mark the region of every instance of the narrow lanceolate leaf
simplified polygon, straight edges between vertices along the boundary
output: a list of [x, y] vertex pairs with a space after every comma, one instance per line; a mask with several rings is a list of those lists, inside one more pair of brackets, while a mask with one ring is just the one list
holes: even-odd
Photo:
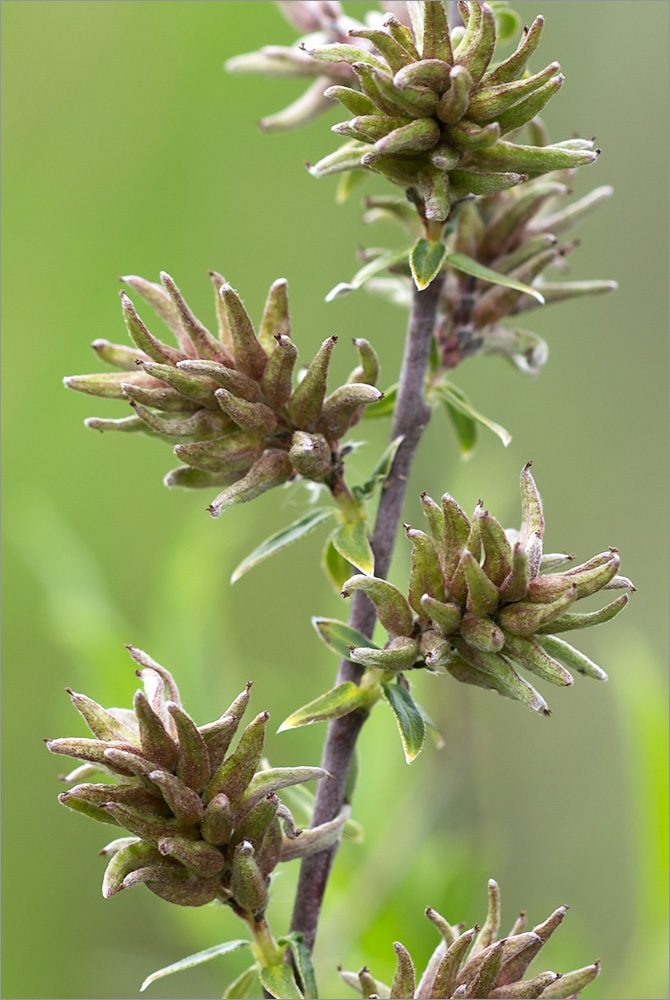
[[177, 962], [158, 970], [145, 979], [139, 990], [144, 991], [149, 985], [159, 979], [172, 974], [201, 964], [221, 955], [250, 947], [250, 941], [240, 939], [223, 943], [191, 955]]
[[321, 523], [334, 515], [335, 511], [333, 508], [319, 508], [312, 511], [270, 536], [255, 549], [237, 567], [231, 577], [231, 583], [236, 582], [249, 570], [275, 553], [285, 548], [314, 529]]
[[461, 458], [464, 460], [470, 459], [476, 445], [478, 434], [476, 421], [451, 404], [446, 397], [442, 396], [441, 400], [458, 438]]
[[332, 543], [332, 535], [327, 540], [322, 557], [322, 567], [337, 594], [340, 594], [343, 586], [347, 579], [351, 576], [352, 568], [351, 564], [339, 553]]
[[377, 419], [392, 416], [394, 411], [397, 395], [398, 388], [395, 384], [385, 392], [382, 399], [378, 402], [366, 407], [363, 412], [362, 419]]
[[423, 747], [425, 739], [425, 724], [421, 711], [414, 701], [409, 691], [399, 685], [393, 684], [382, 684], [382, 691], [396, 718], [402, 741], [406, 760], [409, 765], [419, 754]]
[[287, 718], [279, 728], [278, 732], [318, 722], [342, 717], [357, 709], [369, 707], [369, 698], [354, 682], [348, 681], [341, 684], [299, 709]]
[[306, 1000], [317, 1000], [318, 996], [316, 980], [311, 955], [303, 942], [303, 935], [299, 932], [294, 932], [277, 940], [279, 945], [287, 944], [290, 948], [302, 982]]
[[247, 969], [228, 986], [223, 995], [223, 1000], [245, 1000], [248, 996], [253, 982], [257, 974], [257, 965], [255, 964]]
[[495, 271], [481, 264], [472, 258], [462, 254], [448, 254], [445, 258], [446, 263], [457, 270], [484, 281], [514, 289], [534, 297], [540, 304], [544, 304], [544, 299], [539, 290], [516, 280], [507, 275]]
[[379, 487], [383, 485], [391, 470], [398, 449], [403, 440], [402, 435], [393, 440], [384, 452], [374, 469], [369, 479], [361, 486], [354, 487], [354, 493], [359, 497], [366, 500], [371, 498]]
[[259, 971], [259, 977], [264, 988], [271, 997], [278, 998], [282, 1000], [302, 1000], [303, 996], [296, 983], [292, 969], [286, 964], [262, 967]]
[[436, 242], [420, 238], [413, 246], [409, 257], [412, 274], [417, 289], [421, 291], [428, 287], [440, 272], [447, 256], [446, 246], [440, 241]]
[[340, 296], [361, 288], [369, 278], [388, 268], [403, 262], [407, 259], [410, 253], [410, 249], [406, 248], [399, 251], [388, 251], [368, 262], [354, 275], [350, 282], [342, 282], [335, 286], [326, 297], [326, 301], [329, 302]]
[[435, 387], [435, 391], [441, 400], [469, 418], [486, 427], [499, 437], [504, 446], [508, 446], [512, 439], [511, 435], [505, 428], [481, 414], [475, 409], [461, 390], [451, 383], [445, 380]]
[[368, 528], [366, 520], [361, 519], [354, 522], [346, 522], [336, 529], [332, 536], [332, 544], [339, 553], [363, 574], [370, 575], [374, 572], [374, 557], [368, 537]]
[[351, 648], [359, 646], [378, 648], [371, 640], [344, 622], [327, 618], [312, 617], [311, 621], [319, 636], [328, 647], [339, 656], [350, 660]]

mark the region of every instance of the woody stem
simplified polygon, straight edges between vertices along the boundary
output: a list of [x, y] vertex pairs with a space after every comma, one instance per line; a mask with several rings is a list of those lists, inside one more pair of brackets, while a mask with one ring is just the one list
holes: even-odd
[[[410, 470], [422, 434], [430, 418], [430, 410], [424, 399], [424, 388], [441, 289], [443, 281], [438, 277], [426, 290], [414, 292], [390, 440], [402, 439], [381, 495], [371, 544], [375, 557], [375, 575], [383, 578], [387, 575], [399, 525]], [[358, 736], [367, 716], [366, 712], [359, 710], [329, 722], [321, 766], [334, 776], [332, 780], [319, 783], [312, 821], [313, 826], [332, 820], [342, 808], [349, 771]], [[292, 920], [292, 930], [302, 932], [306, 946], [311, 950], [314, 944], [321, 906], [337, 846], [303, 859]], [[349, 625], [368, 637], [372, 636], [376, 618], [375, 609], [364, 593], [359, 591], [353, 595], [349, 618]], [[343, 658], [338, 667], [337, 684], [347, 681], [360, 682], [363, 668]]]

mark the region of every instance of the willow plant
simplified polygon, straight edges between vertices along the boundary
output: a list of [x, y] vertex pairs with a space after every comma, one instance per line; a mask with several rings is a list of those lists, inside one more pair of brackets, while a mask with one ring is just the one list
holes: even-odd
[[[546, 696], [529, 683], [573, 685], [572, 671], [603, 681], [606, 673], [564, 638], [564, 633], [608, 622], [625, 608], [633, 584], [619, 573], [620, 556], [613, 547], [577, 565], [570, 553], [546, 551], [543, 506], [529, 463], [522, 469], [520, 527], [505, 528], [480, 501], [470, 517], [447, 491], [438, 500], [421, 493], [424, 525], [404, 527], [413, 552], [408, 582], [387, 580], [413, 460], [433, 408], [441, 410], [455, 429], [464, 457], [474, 449], [479, 425], [509, 442], [509, 433], [481, 412], [452, 380], [452, 369], [477, 354], [500, 354], [522, 373], [536, 375], [547, 361], [548, 347], [538, 335], [517, 325], [524, 313], [565, 299], [611, 291], [614, 281], [557, 281], [551, 276], [575, 245], [564, 236], [612, 193], [602, 186], [571, 202], [574, 172], [595, 162], [601, 152], [590, 138], [550, 140], [539, 114], [564, 83], [558, 62], [530, 71], [545, 27], [542, 16], [524, 27], [506, 3], [385, 2], [356, 22], [333, 0], [277, 4], [303, 37], [290, 47], [270, 46], [230, 60], [229, 70], [310, 80], [308, 90], [286, 109], [261, 121], [266, 132], [299, 127], [339, 101], [346, 118], [332, 129], [345, 143], [308, 168], [316, 179], [339, 175], [338, 197], [344, 200], [369, 173], [382, 177], [388, 188], [364, 201], [365, 221], [394, 220], [404, 235], [403, 250], [369, 249], [354, 277], [334, 285], [329, 300], [364, 287], [410, 311], [399, 377], [379, 389], [380, 367], [374, 345], [352, 330], [353, 350], [329, 336], [306, 366], [298, 367], [300, 335], [292, 332], [285, 279], [273, 282], [261, 320], [254, 326], [236, 289], [212, 270], [214, 333], [193, 313], [172, 276], [161, 272], [159, 283], [130, 274], [119, 296], [130, 345], [93, 341], [96, 356], [117, 371], [67, 377], [68, 388], [118, 400], [131, 410], [116, 419], [88, 418], [92, 430], [143, 434], [169, 443], [180, 464], [165, 475], [165, 485], [207, 491], [211, 516], [298, 479], [314, 484], [300, 518], [258, 545], [235, 571], [234, 580], [324, 522], [329, 526], [322, 564], [331, 581], [350, 603], [347, 621], [314, 616], [316, 633], [340, 659], [335, 684], [285, 719], [280, 730], [321, 722], [327, 725], [322, 764], [273, 769], [263, 755], [268, 712], [255, 716], [229, 751], [250, 698], [249, 686], [212, 722], [198, 727], [184, 709], [172, 674], [139, 649], [128, 647], [146, 691], [136, 692], [133, 710], [104, 708], [83, 694], [69, 693], [93, 735], [47, 741], [50, 751], [79, 759], [60, 802], [120, 831], [105, 848], [104, 897], [140, 884], [172, 904], [230, 906], [250, 935], [180, 960], [148, 977], [144, 983], [245, 947], [253, 962], [223, 993], [228, 998], [259, 995], [281, 998], [318, 997], [311, 955], [331, 866], [342, 834], [358, 838], [352, 759], [359, 734], [376, 702], [387, 704], [397, 723], [407, 763], [416, 759], [433, 724], [413, 694], [412, 673], [422, 670], [497, 693], [548, 717]], [[396, 975], [387, 986], [366, 970], [340, 973], [347, 986], [367, 998], [558, 998], [575, 996], [598, 975], [597, 962], [568, 973], [527, 971], [565, 915], [565, 906], [528, 931], [523, 914], [501, 938], [499, 886], [490, 880], [488, 914], [480, 927], [451, 923], [428, 906], [426, 914], [441, 938], [423, 973], [398, 941]], [[351, 427], [370, 419], [390, 421], [389, 444], [363, 483], [353, 483], [348, 467]], [[275, 867], [298, 858], [302, 861], [292, 926], [274, 934], [266, 916]], [[290, 811], [297, 788], [316, 780], [310, 823], [301, 830]], [[333, 351], [350, 352], [356, 365], [343, 385], [327, 384]], [[580, 612], [573, 606], [582, 598], [611, 589], [625, 591], [598, 609]], [[496, 45], [520, 34], [512, 54], [500, 59]], [[372, 641], [377, 618], [388, 636], [382, 645]]]

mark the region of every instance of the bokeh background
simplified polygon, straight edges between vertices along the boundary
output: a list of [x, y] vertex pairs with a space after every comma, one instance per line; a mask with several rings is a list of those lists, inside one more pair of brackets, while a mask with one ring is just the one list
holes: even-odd
[[[64, 392], [60, 377], [97, 369], [88, 344], [94, 337], [125, 340], [115, 283], [119, 274], [170, 271], [206, 322], [214, 311], [206, 269], [217, 268], [238, 288], [255, 318], [274, 277], [289, 278], [295, 336], [306, 359], [326, 335], [340, 335], [335, 371], [344, 377], [355, 362], [348, 338], [363, 335], [375, 342], [389, 383], [400, 358], [405, 316], [362, 292], [326, 305], [324, 293], [354, 272], [356, 245], [399, 245], [396, 233], [361, 226], [358, 195], [342, 207], [334, 204], [334, 182], [313, 180], [302, 166], [333, 148], [338, 110], [301, 132], [268, 138], [253, 124], [300, 93], [300, 83], [225, 76], [223, 59], [266, 43], [289, 43], [295, 35], [270, 2], [11, 1], [3, 3], [5, 492], [4, 847], [4, 998], [132, 998], [148, 972], [240, 932], [227, 910], [173, 908], [142, 889], [102, 901], [100, 849], [109, 830], [66, 811], [56, 801], [63, 761], [47, 754], [41, 738], [84, 733], [63, 689], [68, 684], [106, 704], [130, 704], [136, 678], [122, 643], [141, 645], [177, 674], [186, 705], [201, 724], [220, 713], [249, 677], [255, 680], [253, 710], [270, 709], [276, 722], [330, 685], [336, 662], [310, 628], [310, 615], [344, 616], [347, 610], [321, 575], [319, 532], [229, 586], [230, 572], [250, 549], [305, 508], [303, 490], [275, 491], [215, 522], [205, 514], [206, 494], [166, 491], [160, 478], [174, 463], [165, 445], [139, 436], [94, 435], [82, 426], [86, 415], [121, 415], [121, 405]], [[518, 523], [518, 471], [529, 458], [544, 496], [550, 548], [575, 551], [581, 559], [614, 544], [639, 588], [625, 614], [608, 628], [580, 636], [580, 646], [608, 669], [606, 685], [578, 678], [573, 690], [550, 690], [553, 715], [548, 721], [491, 694], [425, 676], [416, 685], [448, 741], [440, 753], [430, 746], [409, 770], [389, 713], [378, 708], [364, 731], [355, 815], [368, 830], [364, 845], [344, 844], [330, 886], [316, 954], [322, 997], [342, 997], [336, 964], [392, 977], [392, 941], [401, 940], [423, 961], [436, 941], [422, 911], [428, 903], [454, 921], [483, 919], [488, 876], [500, 880], [506, 925], [524, 908], [532, 925], [564, 902], [572, 909], [550, 948], [549, 966], [564, 970], [601, 958], [603, 974], [585, 995], [603, 998], [666, 998], [666, 549], [667, 3], [644, 1], [527, 3], [515, 4], [526, 23], [542, 11], [548, 24], [536, 67], [558, 58], [568, 80], [546, 115], [555, 138], [596, 133], [604, 156], [579, 176], [577, 192], [609, 182], [617, 193], [579, 232], [584, 245], [569, 258], [573, 278], [617, 278], [618, 294], [534, 312], [532, 326], [550, 342], [551, 361], [536, 380], [526, 380], [497, 359], [470, 360], [454, 377], [477, 406], [514, 433], [508, 450], [486, 432], [470, 462], [460, 463], [454, 436], [439, 412], [426, 433], [410, 490], [406, 518], [419, 524], [418, 493], [451, 491], [470, 510], [481, 496], [503, 523]], [[245, 961], [236, 954], [150, 987], [152, 997], [218, 997]], [[269, 738], [273, 764], [317, 763], [324, 730], [316, 727]], [[287, 928], [298, 866], [286, 866], [274, 889], [270, 918], [278, 934]], [[351, 463], [362, 478], [370, 470], [389, 428], [368, 424], [370, 442]], [[409, 555], [401, 541], [391, 578], [403, 581]], [[362, 192], [382, 189], [371, 179]]]

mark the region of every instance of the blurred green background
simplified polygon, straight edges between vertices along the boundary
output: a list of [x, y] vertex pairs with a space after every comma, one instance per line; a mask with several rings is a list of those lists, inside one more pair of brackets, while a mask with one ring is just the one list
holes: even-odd
[[[396, 233], [363, 229], [356, 195], [344, 207], [334, 204], [334, 182], [313, 180], [302, 166], [334, 148], [330, 117], [289, 136], [263, 137], [253, 123], [299, 94], [299, 82], [226, 77], [223, 59], [266, 43], [289, 43], [295, 35], [270, 2], [11, 1], [3, 3], [5, 556], [4, 785], [4, 998], [130, 998], [153, 969], [240, 933], [232, 914], [217, 909], [179, 910], [140, 889], [103, 902], [100, 891], [106, 830], [57, 805], [62, 760], [48, 756], [41, 738], [84, 733], [63, 689], [68, 684], [105, 704], [130, 704], [136, 678], [122, 643], [139, 644], [177, 674], [185, 704], [200, 723], [211, 720], [252, 677], [255, 713], [269, 707], [276, 722], [330, 685], [336, 662], [311, 630], [310, 615], [345, 616], [346, 609], [321, 576], [319, 532], [229, 587], [230, 571], [255, 544], [303, 510], [304, 491], [275, 491], [215, 522], [205, 514], [206, 494], [165, 491], [160, 478], [175, 463], [165, 445], [137, 436], [94, 435], [81, 424], [86, 415], [121, 415], [121, 406], [63, 391], [60, 377], [99, 368], [87, 344], [95, 337], [124, 341], [115, 279], [126, 272], [153, 278], [167, 268], [206, 323], [213, 311], [207, 268], [222, 270], [258, 318], [271, 280], [289, 278], [294, 331], [303, 359], [328, 335], [340, 334], [335, 373], [344, 376], [355, 363], [349, 337], [369, 336], [382, 358], [384, 382], [393, 380], [405, 331], [402, 312], [361, 292], [327, 306], [323, 295], [354, 272], [356, 245], [399, 245]], [[569, 258], [573, 278], [618, 278], [618, 294], [534, 312], [531, 326], [550, 342], [550, 363], [535, 381], [526, 380], [495, 358], [468, 361], [454, 378], [478, 407], [513, 431], [509, 449], [485, 433], [470, 463], [459, 463], [454, 436], [439, 413], [430, 424], [413, 477], [405, 518], [419, 525], [418, 492], [451, 492], [470, 510], [480, 496], [504, 524], [518, 523], [518, 471], [529, 458], [545, 500], [549, 548], [575, 551], [581, 559], [614, 544], [638, 589], [627, 612], [609, 628], [580, 636], [580, 647], [608, 669], [608, 685], [577, 679], [573, 690], [550, 690], [553, 717], [547, 721], [493, 695], [426, 676], [415, 684], [447, 738], [445, 750], [428, 749], [409, 770], [389, 713], [379, 708], [364, 731], [355, 815], [368, 829], [364, 845], [343, 845], [330, 887], [316, 953], [322, 998], [343, 995], [336, 964], [392, 977], [392, 941], [401, 940], [423, 961], [436, 942], [422, 911], [428, 903], [453, 921], [484, 919], [488, 876], [501, 882], [506, 926], [525, 908], [532, 926], [562, 902], [572, 908], [544, 963], [561, 970], [602, 959], [603, 972], [586, 997], [666, 998], [666, 502], [667, 48], [668, 4], [644, 0], [515, 4], [526, 22], [542, 11], [548, 26], [534, 69], [558, 58], [568, 80], [545, 116], [556, 139], [595, 133], [605, 153], [578, 181], [578, 193], [608, 182], [617, 193], [579, 232], [585, 244]], [[237, 954], [150, 987], [152, 997], [213, 997], [244, 965]], [[267, 750], [274, 764], [317, 763], [324, 731], [314, 728], [270, 737]], [[287, 928], [297, 871], [288, 865], [275, 883], [270, 919], [278, 934]], [[369, 471], [389, 429], [365, 424], [371, 441], [351, 463], [361, 477]], [[403, 581], [409, 556], [401, 541], [391, 578]], [[362, 192], [382, 189], [373, 178]]]

